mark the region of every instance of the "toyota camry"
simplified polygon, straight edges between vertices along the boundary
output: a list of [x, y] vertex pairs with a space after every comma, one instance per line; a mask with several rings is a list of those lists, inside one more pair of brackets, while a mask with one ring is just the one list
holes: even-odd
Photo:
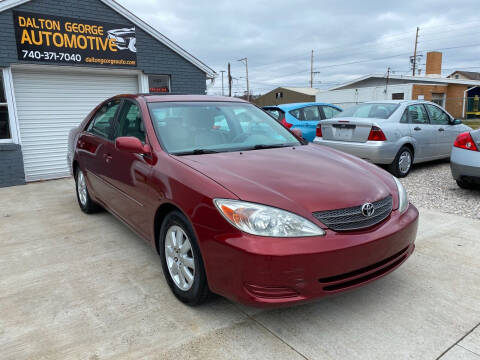
[[95, 108], [78, 127], [70, 132], [68, 160], [75, 178], [77, 199], [81, 210], [89, 214], [104, 208], [124, 222], [158, 252], [166, 280], [176, 298], [191, 305], [203, 303], [211, 292], [248, 305], [271, 306], [302, 302], [362, 286], [395, 270], [413, 253], [419, 212], [409, 201], [405, 189], [397, 179], [385, 171], [358, 158], [321, 145], [308, 143], [257, 107], [240, 99], [194, 95], [120, 95], [107, 100]]

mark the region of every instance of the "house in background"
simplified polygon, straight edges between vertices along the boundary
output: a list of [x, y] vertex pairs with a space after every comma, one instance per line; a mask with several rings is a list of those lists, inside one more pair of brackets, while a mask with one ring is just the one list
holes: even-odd
[[308, 102], [314, 102], [319, 89], [310, 88], [284, 87], [279, 87], [265, 94], [260, 96], [253, 101], [256, 105], [261, 106], [276, 105], [289, 103]]
[[458, 70], [447, 76], [447, 78], [453, 79], [472, 80], [476, 80], [480, 81], [480, 74], [479, 72], [475, 72], [463, 71]]
[[332, 103], [343, 108], [347, 108], [360, 102], [380, 100], [414, 100], [421, 99], [434, 102], [445, 108], [454, 118], [464, 118], [471, 115], [468, 111], [470, 102], [474, 103], [473, 99], [480, 94], [480, 80], [441, 77], [442, 53], [438, 52], [428, 52], [427, 56], [425, 76], [390, 75], [387, 79], [386, 75], [368, 75], [325, 91], [320, 91], [316, 97], [316, 101]]

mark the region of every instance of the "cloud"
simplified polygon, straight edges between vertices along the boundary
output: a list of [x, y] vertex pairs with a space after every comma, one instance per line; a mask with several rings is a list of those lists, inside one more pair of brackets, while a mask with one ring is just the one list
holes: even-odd
[[[326, 88], [371, 73], [385, 73], [389, 66], [397, 75], [410, 73], [409, 57], [413, 52], [416, 27], [420, 26], [419, 39], [419, 53], [423, 54], [430, 49], [443, 49], [443, 67], [446, 73], [452, 72], [454, 68], [469, 68], [473, 71], [480, 71], [478, 58], [479, 42], [476, 33], [480, 21], [472, 10], [477, 8], [477, 1], [458, 1], [434, 0], [391, 2], [376, 0], [357, 2], [343, 0], [331, 1], [254, 1], [250, 0], [213, 2], [185, 0], [176, 2], [160, 0], [117, 0], [124, 6], [217, 71], [226, 70], [227, 63], [231, 61], [235, 92], [242, 93], [245, 89], [245, 67], [238, 59], [248, 56], [250, 87], [254, 94], [265, 92], [277, 86], [308, 86], [310, 78], [310, 53], [314, 49], [314, 70], [319, 72], [315, 77], [315, 87]], [[221, 82], [219, 77], [208, 93], [221, 93]], [[444, 49], [457, 46], [464, 46], [456, 49]]]

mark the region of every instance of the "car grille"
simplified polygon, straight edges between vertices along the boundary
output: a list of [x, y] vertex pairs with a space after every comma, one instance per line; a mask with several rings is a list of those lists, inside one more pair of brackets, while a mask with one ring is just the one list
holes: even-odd
[[391, 195], [373, 203], [374, 211], [373, 216], [367, 217], [362, 214], [362, 206], [353, 207], [326, 211], [314, 212], [313, 216], [323, 223], [329, 228], [335, 231], [345, 231], [362, 229], [370, 227], [375, 225], [386, 219], [391, 213], [393, 205]]

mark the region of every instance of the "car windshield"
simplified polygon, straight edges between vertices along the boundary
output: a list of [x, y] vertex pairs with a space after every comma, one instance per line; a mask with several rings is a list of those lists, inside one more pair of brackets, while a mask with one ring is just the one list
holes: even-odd
[[398, 106], [398, 104], [392, 103], [365, 103], [363, 104], [359, 104], [346, 109], [342, 112], [335, 115], [335, 117], [347, 117], [370, 118], [385, 119], [389, 118]]
[[229, 102], [155, 102], [148, 105], [157, 136], [167, 152], [177, 155], [198, 154], [269, 148], [301, 145], [300, 141], [280, 124], [267, 114], [258, 108], [250, 104]]

